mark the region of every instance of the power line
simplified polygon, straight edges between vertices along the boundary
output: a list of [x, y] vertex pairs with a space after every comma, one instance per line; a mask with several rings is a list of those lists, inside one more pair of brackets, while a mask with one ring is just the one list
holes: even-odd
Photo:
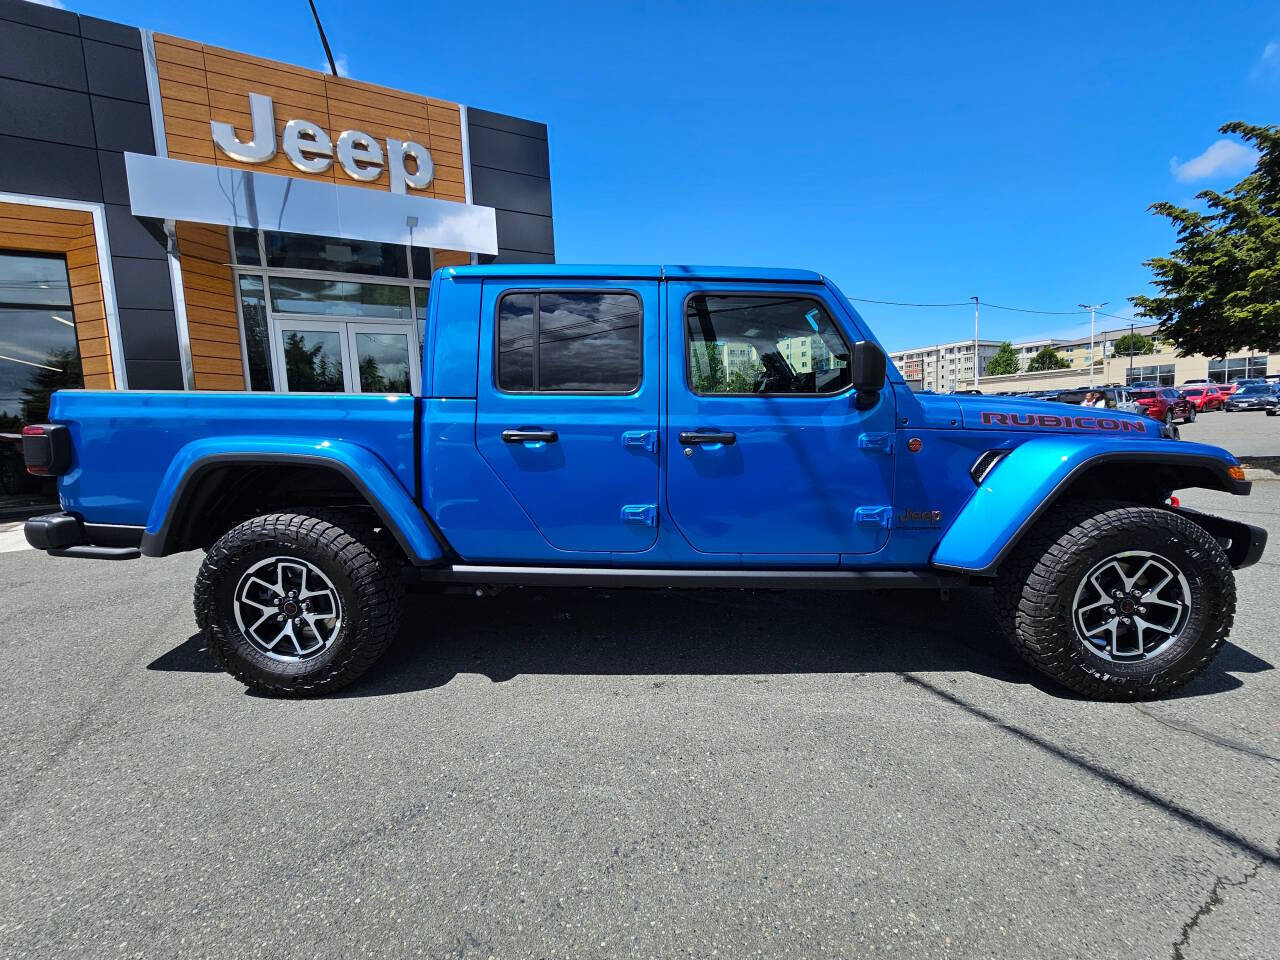
[[[968, 306], [973, 303], [973, 298], [967, 301], [943, 303], [923, 303], [882, 300], [854, 297], [846, 298], [855, 302], [921, 308], [944, 308], [962, 306]], [[1080, 315], [1087, 311], [1074, 310], [1068, 311], [1050, 311], [1001, 305], [979, 300], [980, 305], [1002, 310], [1025, 313], [1045, 315]]]

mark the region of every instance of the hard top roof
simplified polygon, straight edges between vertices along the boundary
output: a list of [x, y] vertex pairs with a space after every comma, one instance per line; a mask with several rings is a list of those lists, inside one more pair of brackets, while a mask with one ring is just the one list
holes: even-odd
[[598, 265], [527, 263], [496, 264], [450, 267], [444, 268], [447, 274], [458, 277], [495, 278], [525, 278], [545, 280], [572, 279], [586, 280], [605, 279], [644, 280], [673, 279], [731, 281], [760, 281], [788, 283], [820, 283], [823, 279], [822, 274], [807, 270], [778, 268], [680, 265]]

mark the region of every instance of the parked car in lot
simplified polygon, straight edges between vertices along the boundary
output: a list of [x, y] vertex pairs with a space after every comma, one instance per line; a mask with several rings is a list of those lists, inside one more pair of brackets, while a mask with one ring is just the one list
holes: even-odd
[[1270, 397], [1265, 400], [1265, 412], [1267, 416], [1275, 416], [1280, 413], [1280, 389]]
[[1267, 400], [1276, 396], [1276, 386], [1263, 382], [1247, 384], [1241, 387], [1226, 401], [1225, 409], [1230, 412], [1266, 409]]
[[[123, 559], [205, 550], [195, 589], [195, 618], [217, 663], [255, 691], [292, 696], [332, 692], [364, 674], [396, 635], [407, 582], [484, 596], [512, 586], [864, 589], [994, 585], [999, 624], [1033, 667], [1088, 698], [1130, 700], [1163, 695], [1198, 675], [1225, 644], [1236, 606], [1233, 570], [1258, 560], [1267, 536], [1260, 528], [1178, 507], [1170, 494], [1188, 486], [1246, 495], [1251, 488], [1237, 459], [1218, 447], [1177, 441], [1170, 427], [1124, 411], [993, 397], [913, 394], [843, 294], [822, 274], [794, 270], [498, 264], [438, 269], [430, 284], [420, 395], [58, 391], [47, 423], [23, 428], [27, 470], [57, 479], [62, 511], [27, 521], [28, 542], [56, 556]], [[413, 626], [420, 637], [432, 629], [429, 616]]]
[[1194, 406], [1198, 413], [1202, 413], [1222, 409], [1226, 399], [1220, 389], [1215, 384], [1205, 386], [1198, 386], [1184, 387], [1181, 392]]
[[1130, 392], [1133, 398], [1147, 416], [1168, 424], [1176, 422], [1189, 423], [1195, 420], [1197, 413], [1197, 407], [1177, 389], [1166, 387], [1165, 388], [1136, 390]]

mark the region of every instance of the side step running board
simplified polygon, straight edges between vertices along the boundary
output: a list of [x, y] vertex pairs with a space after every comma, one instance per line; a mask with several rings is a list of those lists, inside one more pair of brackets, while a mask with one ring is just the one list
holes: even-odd
[[858, 590], [900, 588], [945, 589], [969, 585], [970, 577], [960, 574], [913, 571], [861, 571], [832, 569], [814, 570], [688, 569], [469, 565], [461, 564], [445, 567], [417, 568], [417, 576], [422, 582], [559, 586], [722, 588]]

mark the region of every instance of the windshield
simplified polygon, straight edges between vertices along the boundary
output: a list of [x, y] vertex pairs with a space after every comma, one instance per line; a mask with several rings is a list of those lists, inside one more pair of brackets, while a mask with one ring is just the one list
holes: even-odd
[[1132, 398], [1140, 400], [1153, 399], [1158, 392], [1154, 390], [1136, 390], [1131, 393]]
[[1265, 395], [1271, 392], [1269, 388], [1263, 385], [1253, 384], [1241, 388], [1238, 392], [1241, 396], [1260, 395]]

